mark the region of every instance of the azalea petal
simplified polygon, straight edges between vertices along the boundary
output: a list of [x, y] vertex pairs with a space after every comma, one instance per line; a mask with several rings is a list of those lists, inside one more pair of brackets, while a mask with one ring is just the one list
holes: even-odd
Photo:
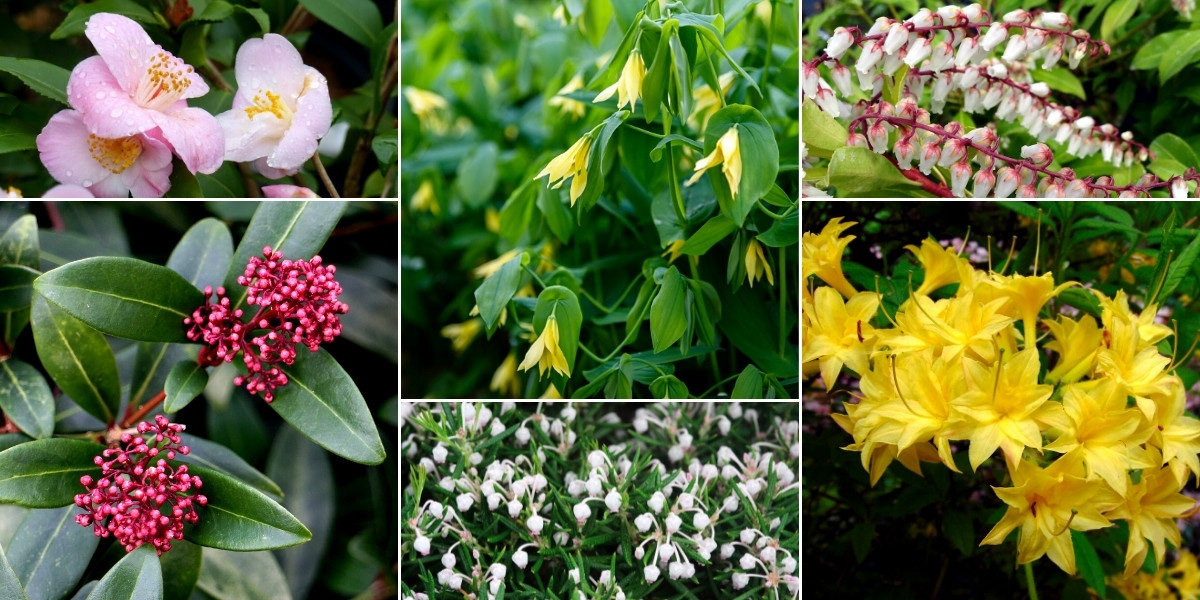
[[110, 13], [99, 13], [92, 16], [88, 21], [85, 28], [85, 34], [92, 43], [100, 57], [111, 71], [122, 89], [128, 93], [134, 89], [145, 72], [152, 58], [161, 48], [155, 44], [141, 26], [127, 17]]
[[151, 113], [152, 118], [161, 130], [162, 136], [170, 145], [191, 172], [214, 173], [221, 165], [225, 157], [224, 137], [220, 123], [209, 112], [197, 107], [179, 108], [186, 105], [180, 102], [171, 113], [164, 113], [155, 111]]
[[94, 56], [81, 61], [71, 73], [67, 88], [68, 98], [72, 107], [81, 112], [90, 132], [104, 138], [120, 138], [144, 132], [154, 128], [156, 124], [151, 115], [154, 111], [147, 110], [136, 104], [124, 90], [101, 58]]
[[42, 162], [51, 175], [60, 182], [88, 187], [82, 184], [86, 181], [91, 185], [112, 175], [90, 153], [88, 142], [89, 133], [83, 121], [82, 114], [74, 110], [63, 110], [52, 116], [46, 126], [36, 138], [36, 142]]
[[235, 63], [235, 75], [239, 88], [250, 91], [250, 97], [261, 90], [270, 90], [288, 101], [289, 107], [293, 107], [297, 98], [303, 93], [305, 84], [304, 80], [309, 67], [305, 66], [299, 53], [287, 39], [277, 34], [267, 34], [263, 38], [247, 40], [238, 50]]

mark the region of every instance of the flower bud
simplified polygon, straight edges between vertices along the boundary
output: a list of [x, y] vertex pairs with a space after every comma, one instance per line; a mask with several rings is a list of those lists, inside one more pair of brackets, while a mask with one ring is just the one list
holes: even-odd
[[654, 583], [658, 578], [660, 574], [660, 570], [654, 565], [647, 565], [644, 569], [644, 578], [647, 583]]
[[884, 57], [883, 44], [882, 40], [876, 40], [875, 42], [867, 45], [861, 53], [855, 67], [858, 72], [865, 75]]
[[430, 548], [430, 538], [419, 534], [414, 543], [414, 549], [423, 556], [428, 555]]
[[964, 197], [966, 185], [972, 174], [972, 171], [968, 162], [964, 159], [957, 162], [951, 167], [951, 191], [957, 197]]
[[1179, 177], [1172, 177], [1170, 184], [1171, 197], [1174, 199], [1188, 199], [1188, 193], [1187, 184], [1185, 180]]
[[994, 198], [1007, 198], [1015, 191], [1020, 184], [1020, 174], [1014, 169], [1010, 167], [1001, 167], [997, 173], [996, 184], [994, 194]]
[[528, 554], [523, 550], [518, 550], [513, 553], [512, 560], [513, 564], [519, 568], [524, 569], [528, 562]]
[[1001, 43], [1005, 40], [1008, 34], [1008, 29], [1004, 24], [994, 23], [989, 27], [987, 32], [979, 43], [979, 47], [986, 52], [991, 52]]
[[958, 68], [965, 68], [970, 62], [975, 53], [979, 48], [979, 43], [976, 38], [965, 38], [959, 45], [955, 56], [954, 65]]
[[1061, 12], [1046, 12], [1041, 14], [1040, 18], [1042, 26], [1049, 28], [1062, 29], [1069, 28], [1071, 23], [1069, 16]]
[[696, 529], [703, 529], [710, 524], [710, 520], [708, 516], [702, 512], [696, 512], [693, 517], [693, 524]]
[[535, 535], [539, 535], [543, 529], [545, 524], [545, 519], [540, 516], [541, 515], [534, 514], [527, 519], [526, 524], [530, 531]]
[[1023, 35], [1011, 37], [1001, 58], [1006, 61], [1015, 61], [1023, 57], [1027, 49], [1027, 44]]
[[933, 167], [941, 156], [941, 148], [936, 142], [932, 141], [923, 145], [920, 159], [919, 168], [922, 173], [928, 175]]
[[834, 59], [839, 59], [853, 43], [853, 36], [849, 30], [844, 27], [837, 27], [827, 43], [825, 50], [825, 54]]
[[1058, 42], [1049, 47], [1042, 64], [1042, 68], [1046, 70], [1052, 69], [1063, 55], [1063, 46], [1062, 42]]
[[667, 533], [674, 533], [678, 531], [682, 522], [681, 518], [677, 515], [672, 513], [667, 516], [665, 522]]
[[755, 564], [755, 560], [753, 556], [749, 553], [744, 553], [739, 560], [739, 564], [743, 570], [744, 569], [748, 570], [753, 569]]
[[996, 183], [996, 177], [990, 169], [982, 169], [977, 171], [973, 179], [973, 189], [972, 196], [975, 198], [986, 198]]
[[1003, 22], [1010, 24], [1020, 24], [1028, 22], [1030, 19], [1030, 13], [1022, 9], [1017, 9], [1003, 15]]
[[889, 28], [882, 48], [884, 53], [888, 55], [893, 55], [908, 41], [908, 29], [902, 24], [894, 21]]
[[464, 493], [459, 495], [456, 499], [457, 505], [460, 513], [464, 513], [468, 511], [473, 504], [474, 498], [469, 494]]
[[942, 41], [932, 48], [930, 59], [930, 69], [936, 72], [940, 72], [953, 65], [955, 51], [952, 45], [948, 42]]
[[910, 169], [912, 161], [916, 158], [916, 147], [912, 142], [910, 137], [902, 136], [897, 139], [893, 152], [897, 160], [897, 164], [900, 169], [905, 170]]
[[851, 74], [849, 69], [840, 63], [836, 63], [830, 70], [831, 77], [839, 93], [844, 97], [848, 97], [852, 95], [854, 91], [852, 85]]
[[819, 87], [814, 100], [820, 109], [835, 118], [841, 116], [840, 104], [838, 102], [833, 90], [822, 82], [818, 82], [825, 87]]
[[869, 127], [867, 135], [870, 147], [873, 151], [879, 154], [883, 154], [887, 150], [888, 130], [885, 122], [881, 119], [876, 119], [874, 123]]
[[444, 507], [440, 502], [432, 501], [428, 506], [428, 512], [432, 515], [439, 520], [443, 518], [443, 511]]
[[440, 444], [433, 449], [433, 455], [434, 461], [438, 464], [444, 464], [448, 455], [448, 451], [446, 447]]
[[749, 574], [745, 573], [735, 572], [732, 577], [732, 583], [734, 589], [742, 589], [748, 584], [749, 580]]
[[526, 427], [522, 426], [515, 433], [515, 437], [519, 445], [523, 445], [529, 442], [531, 436], [530, 431]]
[[448, 569], [453, 569], [456, 564], [456, 557], [451, 553], [447, 553], [442, 556], [441, 563]]
[[1017, 191], [1017, 197], [1027, 199], [1040, 197], [1036, 187], [1030, 184], [1024, 184], [1019, 187]]
[[923, 37], [919, 37], [915, 42], [909, 46], [907, 54], [904, 59], [904, 63], [911, 68], [915, 68], [931, 54], [931, 46], [929, 40]]
[[615, 488], [606, 495], [604, 502], [611, 512], [616, 513], [621, 509], [621, 496]]
[[585, 501], [577, 504], [573, 507], [573, 512], [578, 522], [581, 524], [589, 518], [591, 514], [591, 511]]
[[654, 522], [653, 516], [649, 513], [644, 513], [635, 518], [634, 523], [640, 533], [644, 533], [650, 529]]
[[656, 491], [647, 502], [648, 506], [656, 513], [661, 512], [665, 501], [665, 497], [661, 491]]

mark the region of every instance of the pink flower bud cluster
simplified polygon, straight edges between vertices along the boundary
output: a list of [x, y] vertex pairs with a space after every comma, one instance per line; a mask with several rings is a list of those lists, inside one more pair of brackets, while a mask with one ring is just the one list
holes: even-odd
[[76, 516], [76, 522], [82, 526], [91, 526], [98, 537], [113, 535], [128, 553], [145, 543], [152, 544], [159, 555], [171, 548], [172, 540], [182, 540], [184, 523], [196, 524], [198, 517], [194, 505], [206, 506], [207, 497], [192, 493], [202, 487], [201, 478], [191, 476], [186, 465], [173, 466], [171, 462], [180, 454], [189, 454], [189, 447], [181, 445], [180, 434], [186, 426], [169, 422], [166, 417], [158, 414], [153, 422], [140, 422], [137, 427], [137, 435], [126, 433], [120, 437], [125, 449], [107, 448], [93, 462], [102, 469], [100, 479], [94, 480], [89, 474], [81, 477], [80, 482], [87, 491], [75, 496], [75, 504], [90, 512]]
[[223, 287], [216, 290], [218, 301], [210, 304], [211, 287], [205, 288], [205, 303], [183, 322], [191, 327], [187, 334], [190, 339], [209, 344], [200, 354], [200, 364], [212, 365], [232, 361], [240, 350], [249, 375], [235, 377], [234, 384], [244, 386], [252, 394], [260, 394], [267, 403], [274, 399], [274, 390], [289, 381], [278, 365], [293, 365], [296, 355], [296, 344], [302, 344], [314, 353], [321, 343], [331, 341], [341, 333], [342, 327], [338, 315], [348, 312], [348, 306], [337, 299], [343, 289], [334, 277], [337, 267], [323, 265], [320, 255], [309, 260], [285, 261], [281, 252], [264, 247], [263, 258], [251, 257], [242, 276], [237, 281], [248, 288], [247, 305], [259, 307], [253, 317], [246, 323], [242, 323], [243, 310], [230, 311], [230, 304]]
[[[964, 133], [962, 125], [956, 121], [944, 126], [931, 123], [928, 111], [919, 108], [912, 97], [905, 97], [894, 106], [884, 101], [869, 104], [850, 124], [847, 144], [852, 147], [864, 147], [880, 154], [893, 153], [890, 159], [905, 176], [921, 183], [926, 190], [948, 197], [962, 197], [971, 183], [973, 197], [1007, 198], [1015, 193], [1017, 198], [1106, 198], [1113, 194], [1122, 198], [1148, 196], [1152, 190], [1169, 186], [1173, 198], [1186, 198], [1188, 193], [1188, 182], [1200, 182], [1200, 175], [1191, 167], [1181, 176], [1162, 182], [1153, 174], [1146, 174], [1135, 185], [1115, 186], [1112, 177], [1078, 178], [1071, 168], [1052, 170], [1053, 152], [1044, 142], [1022, 147], [1019, 159], [999, 153], [999, 140], [990, 127], [980, 127]], [[948, 169], [950, 176], [949, 189], [926, 178], [936, 165]], [[888, 140], [893, 131], [897, 133], [894, 144], [889, 149]]]

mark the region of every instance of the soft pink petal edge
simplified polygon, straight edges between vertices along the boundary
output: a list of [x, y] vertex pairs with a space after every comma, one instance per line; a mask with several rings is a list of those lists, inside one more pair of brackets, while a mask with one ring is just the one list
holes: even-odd
[[277, 34], [268, 34], [262, 38], [247, 40], [239, 49], [236, 59], [235, 76], [239, 90], [245, 90], [245, 101], [249, 101], [259, 90], [269, 90], [289, 100], [289, 106], [303, 92], [304, 78], [308, 68], [304, 63], [299, 53], [287, 39]]
[[172, 146], [175, 152], [193, 174], [198, 172], [208, 174], [215, 172], [221, 165], [224, 159], [224, 136], [221, 126], [215, 117], [198, 107], [179, 108], [178, 102], [176, 108], [169, 113], [152, 112], [151, 117], [161, 130], [163, 139]]
[[112, 175], [91, 156], [88, 146], [88, 131], [79, 112], [67, 109], [53, 115], [36, 140], [41, 161], [48, 171], [57, 181], [68, 184], [81, 185], [86, 181], [97, 182]]
[[68, 99], [72, 107], [81, 112], [90, 132], [104, 138], [121, 138], [150, 130], [156, 126], [150, 111], [136, 104], [120, 86], [112, 73], [100, 57], [89, 57], [78, 64], [72, 72], [67, 88]]
[[158, 48], [141, 26], [127, 17], [110, 13], [100, 13], [92, 16], [88, 21], [85, 28], [85, 34], [92, 43], [100, 57], [112, 72], [122, 89], [128, 93], [134, 90]]

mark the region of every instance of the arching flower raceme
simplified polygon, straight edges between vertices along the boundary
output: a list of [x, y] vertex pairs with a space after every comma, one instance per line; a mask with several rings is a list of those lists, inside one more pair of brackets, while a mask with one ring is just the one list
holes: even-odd
[[186, 100], [208, 94], [209, 87], [193, 68], [155, 43], [138, 24], [126, 17], [108, 13], [99, 13], [88, 19], [85, 34], [98, 51], [99, 56], [87, 58], [76, 66], [67, 85], [67, 93], [71, 106], [82, 113], [88, 131], [100, 138], [117, 140], [144, 133], [153, 136], [155, 129], [191, 172], [213, 173], [221, 166], [223, 139], [219, 125], [214, 117], [201, 108], [188, 106]]
[[536, 365], [539, 369], [539, 376], [545, 373], [549, 368], [566, 376], [570, 376], [570, 370], [564, 354], [559, 346], [559, 329], [556, 317], [552, 314], [547, 319], [541, 335], [533, 343], [522, 362], [518, 367], [519, 370], [528, 370]]
[[591, 137], [590, 133], [580, 138], [566, 151], [552, 159], [534, 179], [547, 176], [552, 189], [559, 189], [568, 177], [572, 178], [572, 184], [570, 190], [570, 200], [572, 208], [587, 185], [587, 166], [590, 155]]
[[641, 87], [646, 71], [644, 61], [639, 50], [635, 47], [630, 53], [617, 81], [597, 95], [593, 102], [601, 102], [611, 97], [615, 92], [618, 96], [618, 110], [628, 104], [632, 110], [636, 108], [636, 104], [641, 92]]
[[696, 163], [695, 168], [695, 174], [687, 181], [685, 185], [693, 185], [704, 172], [720, 164], [730, 189], [731, 196], [736, 197], [742, 176], [742, 164], [737, 126], [731, 127], [720, 137], [711, 153]]
[[252, 39], [245, 42], [237, 53], [235, 71], [238, 88], [231, 110], [216, 116], [224, 132], [225, 159], [240, 162], [255, 161], [255, 168], [266, 177], [274, 179], [295, 173], [317, 150], [318, 140], [329, 131], [332, 120], [332, 110], [326, 78], [315, 69], [305, 65], [299, 53], [286, 38], [276, 34], [267, 34], [261, 39]]
[[93, 460], [101, 469], [101, 478], [95, 481], [89, 474], [79, 479], [87, 492], [75, 496], [75, 504], [84, 509], [85, 513], [76, 515], [75, 520], [81, 526], [92, 526], [96, 536], [103, 537], [114, 536], [127, 552], [131, 552], [143, 544], [151, 544], [159, 555], [171, 549], [173, 540], [182, 540], [184, 523], [196, 523], [199, 518], [194, 507], [207, 505], [207, 497], [193, 493], [203, 487], [202, 479], [189, 475], [187, 465], [174, 465], [177, 456], [190, 453], [179, 436], [186, 426], [171, 423], [164, 415], [157, 415], [153, 422], [140, 422], [137, 427], [137, 434], [124, 433], [120, 439], [125, 448], [108, 448]]
[[68, 109], [59, 112], [52, 117], [36, 140], [42, 163], [54, 178], [62, 183], [84, 188], [92, 197], [128, 197], [131, 191], [135, 197], [161, 197], [170, 187], [169, 177], [172, 171], [171, 147], [162, 139], [159, 130], [112, 139], [103, 138], [89, 132], [82, 112]]

